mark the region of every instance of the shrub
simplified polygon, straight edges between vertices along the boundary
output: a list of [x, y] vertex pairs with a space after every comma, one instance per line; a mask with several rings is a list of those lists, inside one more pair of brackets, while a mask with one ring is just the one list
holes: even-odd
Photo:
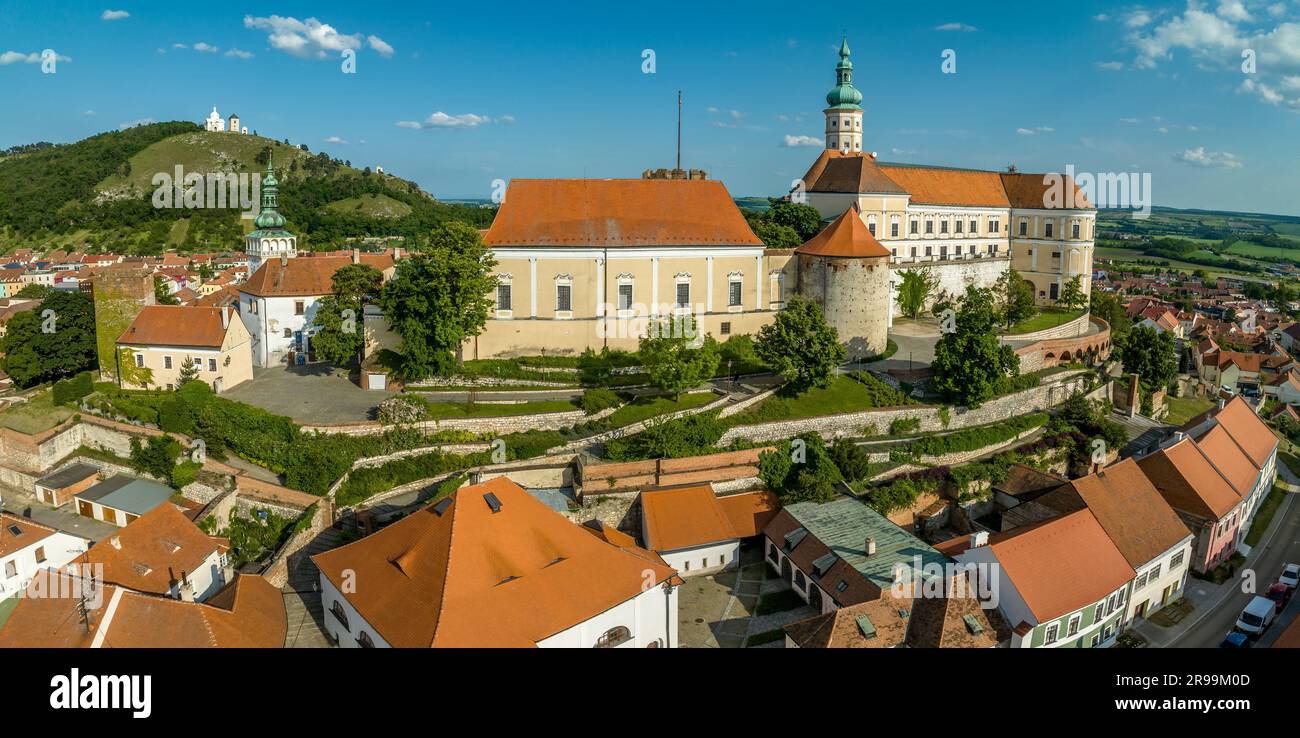
[[621, 402], [620, 398], [613, 391], [603, 388], [588, 388], [583, 391], [581, 402], [582, 409], [586, 415], [592, 415], [606, 409], [618, 406]]
[[1026, 431], [1046, 424], [1050, 418], [1045, 412], [1015, 417], [1001, 423], [968, 429], [944, 435], [922, 437], [906, 445], [905, 449], [898, 450], [899, 456], [914, 457], [918, 455], [932, 456], [973, 451], [993, 445], [1003, 443]]
[[871, 490], [868, 495], [868, 504], [882, 514], [888, 515], [894, 511], [911, 507], [922, 493], [937, 491], [947, 480], [950, 468], [941, 466], [901, 476]]
[[890, 423], [889, 430], [890, 435], [903, 435], [917, 431], [920, 426], [920, 419], [915, 417], [904, 417], [895, 419]]
[[868, 402], [867, 407], [891, 407], [918, 404], [918, 401], [901, 391], [894, 388], [869, 372], [861, 371], [850, 372], [848, 376], [866, 387], [868, 391]]
[[425, 419], [428, 414], [427, 400], [414, 396], [396, 396], [383, 401], [377, 408], [377, 420], [384, 425], [402, 425], [414, 423]]
[[611, 460], [624, 461], [654, 458], [677, 458], [710, 453], [727, 428], [726, 424], [718, 418], [715, 412], [696, 414], [667, 421], [653, 422], [642, 432], [625, 438], [613, 439], [605, 444], [605, 457]]
[[139, 470], [163, 479], [170, 479], [177, 458], [181, 452], [180, 442], [168, 435], [158, 435], [150, 438], [147, 442], [142, 444], [138, 437], [133, 436], [130, 441], [131, 449], [130, 457], [134, 466]]
[[832, 448], [831, 455], [833, 460], [845, 479], [852, 481], [857, 481], [865, 478], [870, 474], [871, 466], [868, 453], [855, 443], [842, 437], [836, 441]]
[[202, 465], [193, 461], [188, 461], [173, 466], [171, 472], [171, 486], [179, 490], [198, 480], [198, 473]]
[[94, 390], [91, 372], [83, 372], [69, 379], [59, 380], [54, 383], [52, 390], [54, 404], [61, 405], [75, 402], [88, 395]]

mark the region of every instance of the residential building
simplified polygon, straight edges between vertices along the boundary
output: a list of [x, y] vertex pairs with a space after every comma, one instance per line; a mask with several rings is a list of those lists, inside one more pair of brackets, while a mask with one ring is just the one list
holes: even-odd
[[[1183, 429], [1205, 447], [1213, 463], [1234, 480], [1234, 485], [1245, 500], [1245, 520], [1242, 524], [1241, 534], [1248, 532], [1257, 511], [1276, 481], [1279, 440], [1259, 417], [1254, 408], [1241, 397], [1235, 397], [1219, 408], [1212, 409], [1185, 424]], [[1243, 454], [1254, 472], [1253, 476], [1242, 468], [1228, 468], [1219, 461], [1233, 459], [1232, 449]], [[1222, 430], [1231, 444], [1223, 440], [1216, 442], [1211, 435], [1216, 428]], [[1222, 455], [1213, 453], [1220, 447], [1224, 449]]]
[[174, 493], [172, 489], [156, 482], [123, 474], [118, 474], [73, 495], [78, 513], [82, 516], [124, 527], [160, 505], [166, 505]]
[[343, 647], [677, 647], [677, 592], [681, 579], [661, 558], [645, 549], [613, 543], [596, 528], [575, 525], [508, 479], [501, 477], [463, 488], [361, 540], [311, 557], [320, 570], [325, 631]]
[[[1237, 530], [1244, 516], [1244, 498], [1220, 472], [1197, 441], [1189, 437], [1182, 437], [1172, 444], [1139, 460], [1138, 464], [1146, 476], [1195, 536], [1191, 568], [1205, 574], [1228, 560], [1236, 552]], [[1238, 469], [1248, 462], [1237, 452], [1231, 452], [1238, 458], [1217, 462]], [[1221, 448], [1227, 449], [1225, 444], [1215, 444]]]
[[97, 544], [72, 563], [100, 566], [104, 581], [135, 591], [154, 594], [187, 601], [204, 602], [235, 578], [227, 560], [228, 540], [207, 535], [172, 504], [161, 504], [129, 523], [118, 532]]
[[764, 554], [768, 563], [816, 612], [823, 613], [856, 604], [880, 599], [883, 592], [924, 580], [942, 571], [950, 559], [854, 498], [840, 498], [826, 503], [801, 502], [785, 507], [774, 516], [764, 529]]
[[643, 490], [640, 495], [642, 514], [642, 539], [648, 549], [660, 555], [666, 563], [685, 577], [715, 572], [738, 565], [741, 540], [757, 536], [776, 513], [780, 503], [770, 491], [753, 491], [719, 497], [711, 485], [705, 484]]
[[120, 360], [134, 362], [134, 369], [149, 370], [143, 381], [133, 384], [131, 380], [139, 375], [132, 372], [123, 372], [123, 385], [131, 387], [172, 389], [180, 385], [182, 368], [189, 363], [196, 371], [195, 378], [205, 382], [218, 394], [253, 378], [252, 340], [246, 327], [228, 307], [210, 307], [154, 305], [143, 308], [117, 342]]
[[1125, 623], [1130, 586], [1137, 575], [1090, 510], [1083, 509], [992, 536], [981, 532], [938, 545], [939, 550], [996, 578], [997, 607], [1008, 623], [1014, 623], [1011, 648], [1107, 647], [1112, 644]]
[[70, 562], [87, 549], [90, 541], [35, 522], [27, 518], [5, 512], [0, 514], [0, 602], [24, 591], [39, 571], [59, 568]]
[[42, 573], [29, 587], [43, 587], [45, 592], [66, 592], [69, 596], [31, 596], [21, 598], [0, 630], [0, 648], [283, 648], [288, 631], [283, 592], [258, 575], [244, 574], [203, 603], [187, 602], [132, 590], [118, 585], [98, 583], [65, 573]]

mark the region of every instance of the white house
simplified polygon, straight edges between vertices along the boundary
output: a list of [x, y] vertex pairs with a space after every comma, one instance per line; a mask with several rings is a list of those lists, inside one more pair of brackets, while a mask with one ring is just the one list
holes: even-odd
[[643, 490], [640, 496], [642, 511], [642, 538], [647, 548], [658, 554], [684, 577], [715, 572], [738, 565], [740, 540], [758, 535], [776, 513], [780, 503], [770, 491], [757, 491], [718, 497], [710, 484]]
[[676, 647], [678, 574], [654, 553], [606, 536], [604, 528], [575, 525], [505, 477], [462, 488], [364, 539], [311, 557], [320, 570], [325, 631], [342, 647]]
[[86, 551], [90, 541], [8, 513], [2, 513], [0, 517], [0, 601], [7, 599], [25, 589], [36, 572], [43, 569], [57, 569], [67, 564]]
[[105, 582], [139, 592], [149, 593], [186, 601], [202, 602], [215, 594], [234, 578], [228, 562], [228, 543], [206, 534], [172, 504], [164, 503], [145, 513], [108, 538], [97, 543], [75, 562], [89, 564], [101, 571]]

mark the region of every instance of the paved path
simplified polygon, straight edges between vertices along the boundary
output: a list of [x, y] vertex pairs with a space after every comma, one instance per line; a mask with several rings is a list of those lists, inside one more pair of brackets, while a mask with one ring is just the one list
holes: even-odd
[[[1138, 621], [1134, 627], [1153, 647], [1216, 647], [1232, 629], [1238, 615], [1255, 594], [1242, 592], [1242, 574], [1249, 570], [1255, 573], [1255, 591], [1262, 592], [1275, 581], [1285, 563], [1300, 561], [1300, 494], [1287, 494], [1270, 525], [1235, 577], [1219, 585], [1188, 576], [1184, 597], [1194, 606], [1193, 612], [1176, 625], [1165, 628], [1145, 620]], [[1300, 597], [1296, 597], [1260, 641], [1260, 646], [1270, 642], [1300, 610]]]
[[322, 364], [315, 364], [302, 367], [273, 367], [254, 370], [254, 378], [226, 392], [223, 396], [262, 408], [270, 412], [290, 417], [300, 424], [334, 424], [369, 420], [378, 404], [396, 393], [386, 391], [364, 390], [349, 380], [345, 373]]
[[[742, 549], [740, 567], [713, 574], [687, 578], [679, 596], [679, 646], [687, 648], [744, 648], [749, 637], [780, 629], [784, 624], [811, 617], [816, 614], [811, 607], [805, 606], [786, 611], [758, 616], [754, 613], [763, 595], [775, 595], [789, 591], [789, 586], [762, 561], [761, 547], [752, 546]], [[783, 647], [782, 639], [756, 647]]]
[[116, 533], [120, 528], [109, 523], [85, 517], [77, 513], [73, 502], [56, 508], [37, 500], [32, 492], [0, 483], [0, 496], [3, 500], [3, 507], [5, 511], [66, 533], [96, 542]]
[[324, 612], [319, 584], [319, 570], [310, 560], [310, 556], [336, 547], [341, 544], [340, 533], [330, 526], [292, 557], [287, 584], [282, 589], [288, 624], [285, 648], [322, 648], [332, 646], [323, 629]]

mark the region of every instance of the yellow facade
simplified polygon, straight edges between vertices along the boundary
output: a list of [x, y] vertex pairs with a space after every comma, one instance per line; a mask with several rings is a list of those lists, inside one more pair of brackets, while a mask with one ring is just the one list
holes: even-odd
[[172, 389], [179, 385], [181, 368], [187, 360], [193, 362], [199, 369], [196, 378], [207, 383], [217, 392], [223, 392], [253, 378], [250, 334], [235, 315], [231, 320], [220, 348], [180, 347], [174, 346], [118, 344], [127, 349], [136, 367], [150, 369], [153, 381], [146, 385], [123, 384], [128, 388], [144, 389], [159, 388]]

